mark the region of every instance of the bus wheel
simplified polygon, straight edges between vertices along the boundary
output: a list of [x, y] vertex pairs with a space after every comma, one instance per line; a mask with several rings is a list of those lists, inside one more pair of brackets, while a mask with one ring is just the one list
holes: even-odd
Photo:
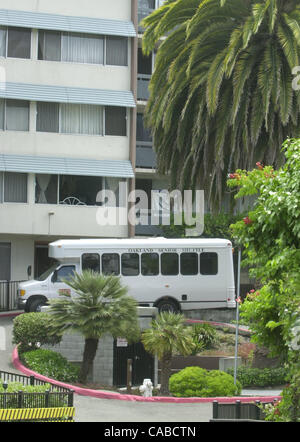
[[47, 305], [47, 300], [46, 302], [45, 298], [35, 298], [30, 304], [29, 308], [29, 312], [41, 312], [41, 307]]
[[159, 313], [164, 312], [178, 313], [181, 311], [177, 302], [171, 299], [165, 299], [160, 301], [159, 301], [157, 305], [155, 306], [159, 309], [158, 310]]

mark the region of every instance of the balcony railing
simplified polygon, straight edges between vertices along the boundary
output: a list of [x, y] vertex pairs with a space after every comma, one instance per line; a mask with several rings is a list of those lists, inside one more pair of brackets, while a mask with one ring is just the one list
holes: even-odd
[[136, 148], [136, 167], [140, 168], [155, 169], [156, 167], [156, 154], [153, 149], [153, 145], [152, 142], [147, 142], [137, 141]]
[[21, 281], [0, 281], [0, 311], [9, 311], [16, 310], [17, 308], [17, 294], [18, 286], [19, 282], [23, 282]]
[[149, 84], [151, 77], [151, 75], [147, 74], [138, 74], [137, 83], [137, 98], [138, 100], [147, 101], [149, 98]]

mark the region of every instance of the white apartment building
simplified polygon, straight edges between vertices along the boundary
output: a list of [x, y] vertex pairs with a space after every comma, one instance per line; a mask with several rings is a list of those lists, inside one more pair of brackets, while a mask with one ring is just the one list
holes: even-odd
[[100, 190], [107, 189], [114, 190], [116, 197], [116, 212], [127, 212], [128, 208], [118, 191], [119, 182], [128, 183], [128, 190], [134, 188], [136, 135], [137, 40], [137, 0], [0, 0], [0, 281], [18, 281], [39, 275], [48, 267], [47, 248], [48, 243], [59, 238], [102, 237], [132, 237], [134, 233], [129, 224], [100, 226], [97, 222], [97, 195]]

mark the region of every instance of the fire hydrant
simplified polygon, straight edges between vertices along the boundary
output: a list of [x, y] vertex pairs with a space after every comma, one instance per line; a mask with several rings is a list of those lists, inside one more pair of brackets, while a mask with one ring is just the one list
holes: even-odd
[[152, 397], [153, 383], [152, 385], [151, 379], [144, 379], [143, 383], [144, 384], [139, 387], [139, 391], [143, 394], [144, 397]]

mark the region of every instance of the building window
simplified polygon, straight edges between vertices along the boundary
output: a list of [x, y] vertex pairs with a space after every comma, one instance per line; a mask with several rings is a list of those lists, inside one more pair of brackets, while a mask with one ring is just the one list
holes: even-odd
[[[125, 181], [121, 178], [100, 177], [92, 176], [80, 176], [64, 175], [36, 174], [35, 197], [35, 204], [55, 204], [74, 205], [83, 206], [81, 205], [96, 206], [101, 205], [101, 202], [97, 198], [98, 193], [105, 188], [114, 192], [115, 196], [115, 203], [112, 207], [124, 207], [126, 204], [126, 186], [120, 188], [118, 184]], [[1, 180], [0, 182], [0, 192], [1, 190]]]
[[58, 200], [58, 175], [42, 174], [36, 174], [35, 198], [35, 202], [39, 204], [57, 204]]
[[5, 57], [18, 58], [29, 59], [31, 55], [31, 29], [11, 27], [6, 28], [2, 26], [0, 29], [0, 56]]
[[200, 273], [203, 275], [216, 275], [218, 272], [218, 254], [214, 252], [206, 252], [200, 254]]
[[2, 195], [0, 197], [0, 201], [6, 202], [23, 203], [27, 203], [27, 174], [23, 173], [5, 172], [0, 175], [0, 181], [1, 179], [0, 190]]
[[108, 36], [110, 37], [106, 37], [106, 65], [127, 66], [128, 64], [128, 39], [123, 37]]
[[101, 135], [103, 134], [103, 126], [102, 122], [103, 118], [103, 108], [100, 106], [76, 104], [61, 104], [60, 109], [61, 114], [60, 119], [61, 129], [61, 133], [72, 134], [78, 134]]
[[81, 104], [69, 104], [47, 103], [39, 102], [37, 105], [37, 131], [42, 132], [51, 132], [69, 134], [103, 135], [103, 107], [101, 106]]
[[[0, 110], [0, 118], [2, 118], [2, 123], [6, 130], [23, 131], [29, 131], [29, 102], [20, 100], [5, 100], [5, 112]], [[3, 106], [3, 101], [2, 104], [2, 109], [4, 109]], [[1, 109], [1, 103], [0, 106]]]
[[36, 130], [39, 132], [50, 132], [59, 133], [59, 103], [51, 103], [37, 102], [37, 121]]
[[62, 38], [61, 49], [62, 53], [61, 55], [62, 61], [77, 63], [82, 63], [103, 64], [104, 44], [104, 38], [101, 36], [77, 33], [63, 33]]
[[127, 132], [126, 108], [120, 107], [111, 106], [105, 108], [105, 134], [113, 136], [126, 136]]
[[43, 31], [39, 30], [38, 49], [38, 60], [57, 61], [61, 61], [61, 33], [56, 31]]
[[99, 64], [104, 64], [122, 66], [128, 66], [128, 41], [127, 37], [119, 37], [80, 33], [68, 32], [39, 31], [38, 56], [39, 60], [60, 61], [76, 63]]
[[103, 177], [76, 176], [68, 175], [63, 175], [59, 177], [59, 194], [60, 204], [75, 205], [80, 205], [97, 206], [97, 193], [103, 189]]
[[[104, 108], [98, 105], [54, 103], [37, 102], [37, 119], [36, 130], [39, 132], [48, 132], [68, 134], [104, 135], [103, 124], [105, 118], [105, 135], [116, 136], [127, 136], [127, 113], [126, 108], [112, 106]], [[1, 128], [1, 102], [0, 100], [0, 130]]]

